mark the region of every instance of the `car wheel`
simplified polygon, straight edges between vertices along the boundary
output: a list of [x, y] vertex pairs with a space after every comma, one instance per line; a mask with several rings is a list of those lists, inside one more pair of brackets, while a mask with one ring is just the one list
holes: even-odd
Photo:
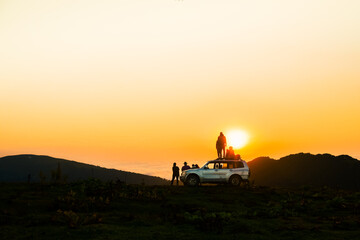
[[233, 186], [239, 186], [241, 183], [241, 178], [239, 176], [235, 175], [231, 177], [229, 181], [229, 183]]
[[200, 181], [199, 182], [199, 178], [195, 175], [192, 175], [188, 176], [188, 177], [186, 181], [186, 185], [191, 186], [198, 186]]

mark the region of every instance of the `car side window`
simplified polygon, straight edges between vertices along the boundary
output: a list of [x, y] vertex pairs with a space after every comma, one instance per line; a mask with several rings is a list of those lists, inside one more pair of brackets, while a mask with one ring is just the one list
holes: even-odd
[[207, 166], [208, 169], [214, 169], [215, 165], [214, 163], [209, 163]]
[[239, 161], [240, 162], [235, 162], [235, 168], [244, 168], [244, 164], [243, 163]]
[[220, 163], [220, 169], [227, 169], [228, 167], [228, 163]]

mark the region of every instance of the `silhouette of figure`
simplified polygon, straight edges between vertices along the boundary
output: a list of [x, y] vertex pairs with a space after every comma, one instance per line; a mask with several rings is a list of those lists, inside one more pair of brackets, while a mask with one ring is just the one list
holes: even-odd
[[219, 134], [216, 144], [216, 145], [218, 156], [218, 158], [224, 158], [225, 156], [225, 149], [227, 144], [226, 139], [226, 138], [222, 132], [220, 132], [220, 136]]
[[190, 166], [187, 165], [187, 162], [184, 162], [184, 166], [182, 167], [182, 171], [184, 171], [190, 169]]
[[228, 150], [226, 152], [226, 159], [235, 159], [235, 154], [232, 146], [230, 146]]
[[179, 167], [175, 165], [177, 164], [175, 163], [173, 163], [173, 165], [172, 169], [173, 173], [171, 183], [172, 186], [175, 178], [176, 178], [176, 182], [178, 186], [179, 172]]
[[216, 144], [217, 154], [218, 158], [221, 158], [222, 146], [221, 142], [219, 141], [219, 137], [217, 141], [216, 140]]

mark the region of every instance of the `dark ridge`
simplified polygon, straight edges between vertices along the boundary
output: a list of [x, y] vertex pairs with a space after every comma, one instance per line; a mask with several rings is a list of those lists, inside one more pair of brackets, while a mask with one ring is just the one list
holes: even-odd
[[298, 153], [289, 155], [278, 160], [271, 159], [267, 157], [260, 157], [248, 162], [251, 172], [251, 181], [254, 181], [256, 185], [285, 187], [314, 186], [326, 186], [347, 189], [360, 189], [360, 161], [347, 155], [334, 156], [330, 154], [319, 154], [315, 155], [308, 153]]
[[135, 184], [158, 185], [170, 184], [168, 180], [157, 177], [141, 174], [113, 169], [109, 169], [88, 164], [80, 163], [79, 162], [45, 156], [26, 154], [22, 155], [8, 156], [0, 158], [0, 182], [26, 182], [30, 180], [32, 182], [41, 182], [40, 176], [41, 172], [45, 178], [46, 182], [52, 182], [52, 172], [56, 171], [59, 165], [60, 166], [61, 174], [66, 181], [70, 182], [92, 178], [96, 178], [105, 181], [113, 180], [116, 181], [121, 181], [127, 184]]

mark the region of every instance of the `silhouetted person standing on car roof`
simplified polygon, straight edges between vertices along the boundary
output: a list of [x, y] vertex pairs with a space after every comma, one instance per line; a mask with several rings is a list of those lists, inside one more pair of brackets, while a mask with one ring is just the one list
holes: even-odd
[[218, 158], [225, 158], [225, 154], [226, 144], [227, 146], [226, 138], [222, 132], [220, 132], [220, 136], [219, 134], [216, 144], [217, 151], [218, 155]]
[[235, 155], [234, 150], [232, 146], [230, 146], [228, 150], [226, 152], [226, 159], [235, 159]]
[[222, 146], [220, 140], [219, 142], [219, 138], [216, 142], [217, 155], [219, 159], [220, 157], [221, 159]]
[[173, 182], [176, 177], [177, 184], [178, 186], [179, 172], [179, 167], [175, 165], [177, 164], [175, 163], [174, 162], [172, 169], [173, 173], [172, 178], [171, 185], [173, 185]]

